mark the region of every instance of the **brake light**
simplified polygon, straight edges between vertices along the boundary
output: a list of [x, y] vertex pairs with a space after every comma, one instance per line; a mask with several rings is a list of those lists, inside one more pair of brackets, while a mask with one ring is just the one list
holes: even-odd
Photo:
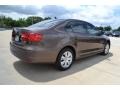
[[28, 33], [25, 32], [21, 34], [21, 37], [22, 41], [28, 41], [28, 37], [29, 37]]
[[42, 40], [43, 36], [42, 34], [38, 33], [31, 33], [25, 32], [21, 34], [21, 37], [22, 41], [34, 42], [38, 42]]
[[42, 40], [42, 35], [37, 33], [30, 33], [29, 36], [29, 41], [33, 42], [37, 42]]

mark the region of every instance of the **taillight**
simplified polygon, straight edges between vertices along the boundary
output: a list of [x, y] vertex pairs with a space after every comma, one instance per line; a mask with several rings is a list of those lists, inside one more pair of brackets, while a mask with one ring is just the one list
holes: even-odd
[[33, 42], [37, 42], [42, 40], [42, 34], [34, 33], [30, 33], [29, 36], [29, 41]]
[[42, 40], [43, 36], [42, 34], [38, 33], [33, 33], [25, 32], [21, 34], [21, 37], [22, 41], [34, 42], [38, 42]]
[[25, 32], [21, 34], [21, 37], [22, 41], [28, 41], [28, 37], [29, 37], [28, 33]]

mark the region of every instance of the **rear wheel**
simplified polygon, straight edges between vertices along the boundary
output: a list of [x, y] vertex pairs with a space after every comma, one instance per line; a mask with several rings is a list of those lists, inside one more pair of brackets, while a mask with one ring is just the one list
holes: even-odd
[[73, 63], [73, 62], [75, 58], [75, 54], [74, 53], [71, 49], [67, 48], [66, 48], [62, 50], [59, 54], [56, 61], [56, 65], [57, 69], [62, 70], [62, 71], [65, 70], [69, 69]]
[[104, 49], [102, 53], [100, 54], [104, 55], [107, 55], [109, 52], [110, 47], [109, 43], [106, 43], [104, 47]]

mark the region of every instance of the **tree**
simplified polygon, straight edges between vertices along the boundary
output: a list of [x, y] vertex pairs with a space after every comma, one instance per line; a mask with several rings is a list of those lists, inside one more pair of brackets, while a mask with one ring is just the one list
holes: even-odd
[[48, 20], [52, 18], [50, 17], [46, 17], [44, 18], [36, 16], [31, 16], [27, 18], [20, 18], [17, 20], [12, 19], [11, 17], [7, 17], [2, 15], [1, 17], [0, 15], [0, 27], [6, 28], [19, 27], [25, 27], [36, 23], [40, 22], [44, 20]]
[[115, 30], [120, 31], [120, 26]]
[[107, 26], [103, 28], [105, 29], [103, 30], [107, 31], [111, 31], [112, 30], [111, 26]]
[[32, 16], [30, 17], [29, 17], [26, 19], [27, 23], [28, 26], [34, 24], [38, 22], [40, 22], [44, 19], [42, 17]]
[[23, 27], [27, 26], [27, 23], [25, 18], [20, 18], [20, 19], [16, 21], [18, 27]]
[[12, 27], [11, 24], [13, 20], [12, 18], [8, 17], [6, 17], [4, 21], [4, 25], [5, 24], [7, 28], [11, 28]]
[[112, 27], [110, 26], [106, 26], [104, 27], [100, 26], [95, 28], [98, 30], [107, 31], [111, 31], [112, 29]]
[[50, 17], [45, 17], [44, 20], [48, 20], [52, 18]]
[[98, 30], [102, 30], [103, 32], [104, 28], [105, 27], [100, 26], [95, 28]]
[[0, 16], [0, 27], [4, 27], [2, 28], [7, 27], [9, 27], [7, 28], [11, 27], [11, 22], [14, 20], [12, 18], [3, 16]]

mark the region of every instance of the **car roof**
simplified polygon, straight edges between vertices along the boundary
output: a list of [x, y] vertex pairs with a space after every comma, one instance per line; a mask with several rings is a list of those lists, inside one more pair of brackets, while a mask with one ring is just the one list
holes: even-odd
[[69, 21], [79, 21], [89, 23], [89, 22], [83, 20], [75, 19], [52, 19], [54, 20], [58, 20]]
[[86, 21], [77, 19], [55, 19], [57, 20], [70, 21], [78, 21], [86, 23], [91, 25], [94, 26], [94, 25]]

